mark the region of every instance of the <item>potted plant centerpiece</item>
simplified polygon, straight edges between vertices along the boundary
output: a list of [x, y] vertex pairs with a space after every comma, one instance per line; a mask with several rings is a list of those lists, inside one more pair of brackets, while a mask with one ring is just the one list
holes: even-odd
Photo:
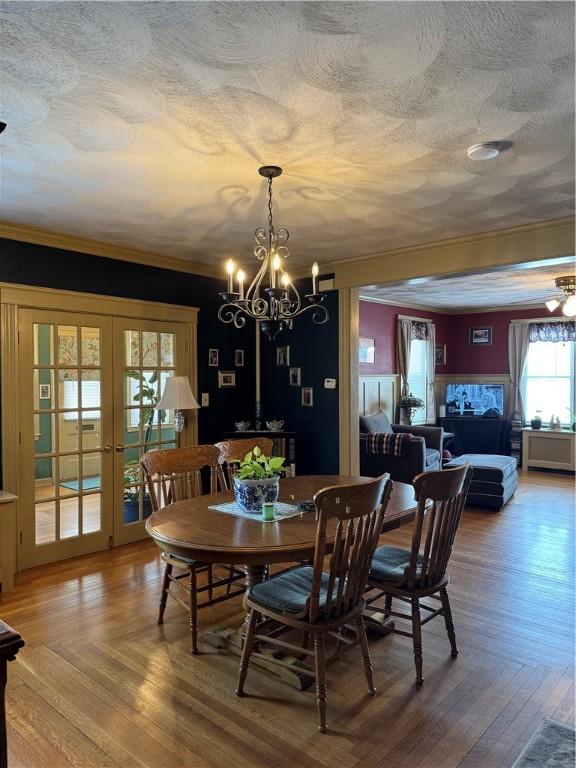
[[266, 457], [258, 446], [255, 446], [252, 451], [248, 452], [240, 463], [238, 471], [234, 478], [234, 491], [237, 504], [244, 511], [251, 514], [261, 514], [263, 502], [276, 502], [279, 494], [279, 481], [285, 459], [281, 457]]

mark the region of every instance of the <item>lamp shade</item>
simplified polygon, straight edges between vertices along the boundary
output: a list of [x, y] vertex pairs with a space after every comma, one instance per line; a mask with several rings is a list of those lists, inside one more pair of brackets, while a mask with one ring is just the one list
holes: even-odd
[[155, 407], [160, 410], [177, 410], [196, 409], [200, 407], [195, 398], [192, 392], [188, 378], [184, 376], [167, 377], [165, 384], [164, 391], [160, 400]]

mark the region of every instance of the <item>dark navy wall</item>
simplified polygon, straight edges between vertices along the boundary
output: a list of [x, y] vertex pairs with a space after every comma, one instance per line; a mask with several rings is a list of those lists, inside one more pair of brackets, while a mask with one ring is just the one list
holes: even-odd
[[[298, 432], [298, 474], [337, 474], [339, 470], [339, 390], [324, 390], [324, 378], [338, 379], [338, 291], [332, 291], [327, 294], [326, 304], [331, 319], [324, 325], [315, 325], [309, 313], [295, 320], [293, 330], [283, 330], [272, 342], [263, 336], [261, 347], [262, 371], [262, 394], [263, 412], [266, 419], [274, 418], [286, 420], [285, 429]], [[277, 346], [290, 346], [290, 367], [301, 367], [301, 386], [314, 388], [314, 407], [301, 406], [301, 387], [294, 387], [289, 385], [289, 367], [277, 367], [276, 362], [276, 352]], [[298, 281], [298, 288], [301, 294], [308, 293], [311, 288], [309, 281]]]
[[[199, 442], [210, 443], [221, 438], [222, 432], [233, 429], [234, 421], [254, 412], [255, 333], [252, 324], [240, 331], [219, 322], [216, 315], [220, 300], [217, 293], [224, 289], [224, 281], [180, 272], [10, 240], [0, 239], [0, 282], [5, 282], [184, 305], [199, 308], [198, 325], [198, 399], [201, 392], [210, 393], [210, 407], [199, 410]], [[208, 368], [208, 348], [218, 348], [220, 352], [220, 370], [236, 370], [237, 387], [233, 389], [218, 389], [218, 368]], [[234, 368], [234, 349], [245, 349], [244, 368]]]

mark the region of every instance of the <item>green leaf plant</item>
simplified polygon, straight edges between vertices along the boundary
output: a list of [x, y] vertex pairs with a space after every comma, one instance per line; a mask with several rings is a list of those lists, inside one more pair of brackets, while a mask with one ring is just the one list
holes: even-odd
[[283, 473], [283, 467], [285, 459], [281, 457], [266, 457], [258, 446], [255, 446], [252, 451], [248, 452], [240, 463], [238, 472], [236, 477], [241, 480], [256, 480], [267, 479], [279, 476]]

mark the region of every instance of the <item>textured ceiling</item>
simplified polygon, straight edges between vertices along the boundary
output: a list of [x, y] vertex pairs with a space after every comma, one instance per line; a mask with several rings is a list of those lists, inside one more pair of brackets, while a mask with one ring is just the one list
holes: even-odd
[[[261, 163], [281, 164], [286, 172], [276, 183], [277, 223], [291, 229], [292, 264], [338, 260], [399, 247], [569, 215], [573, 207], [574, 5], [568, 2], [481, 2], [229, 2], [37, 2], [3, 2], [0, 8], [1, 40], [3, 144], [2, 217], [7, 220], [207, 263], [232, 255], [251, 255], [253, 228], [265, 221], [264, 186], [256, 170]], [[497, 159], [483, 163], [467, 160], [465, 148], [482, 140], [508, 140], [514, 145]]]
[[441, 309], [477, 309], [491, 307], [510, 307], [510, 305], [539, 304], [560, 294], [554, 283], [554, 278], [575, 273], [576, 260], [547, 266], [501, 271], [470, 276], [437, 280], [415, 284], [389, 287], [367, 286], [360, 291], [361, 296], [399, 304], [410, 304]]

